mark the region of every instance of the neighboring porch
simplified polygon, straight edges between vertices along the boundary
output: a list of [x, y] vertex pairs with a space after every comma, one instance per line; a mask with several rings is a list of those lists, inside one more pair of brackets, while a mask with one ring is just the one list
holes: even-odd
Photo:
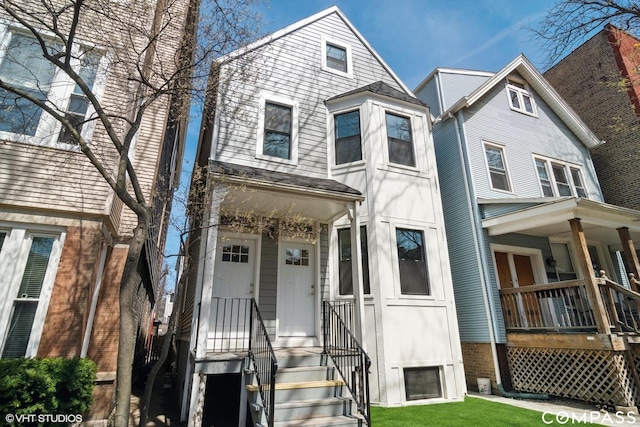
[[[482, 223], [490, 236], [503, 236], [509, 233], [547, 238], [551, 242], [560, 242], [568, 248], [559, 260], [533, 252], [509, 253], [500, 244], [493, 248], [494, 263], [499, 290], [500, 306], [506, 332], [507, 359], [513, 388], [521, 392], [543, 393], [625, 408], [640, 405], [640, 295], [637, 281], [639, 266], [634, 241], [640, 241], [640, 212], [586, 200], [569, 198], [557, 200], [486, 219]], [[541, 271], [536, 273], [536, 263]]]

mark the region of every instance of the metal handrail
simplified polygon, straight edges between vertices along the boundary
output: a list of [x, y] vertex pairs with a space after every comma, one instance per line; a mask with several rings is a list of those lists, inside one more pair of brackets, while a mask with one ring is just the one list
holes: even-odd
[[274, 423], [275, 389], [275, 381], [278, 364], [269, 336], [255, 299], [251, 298], [251, 312], [249, 330], [251, 331], [249, 341], [249, 356], [253, 366], [268, 425], [273, 427]]
[[324, 337], [324, 353], [330, 356], [336, 368], [342, 377], [353, 398], [360, 413], [364, 416], [366, 423], [370, 426], [369, 369], [371, 365], [371, 360], [349, 329], [340, 315], [329, 301], [323, 301]]

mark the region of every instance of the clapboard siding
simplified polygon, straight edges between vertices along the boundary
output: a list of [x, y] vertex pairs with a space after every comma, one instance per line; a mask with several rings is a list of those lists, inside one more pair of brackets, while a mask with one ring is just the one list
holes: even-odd
[[[541, 191], [533, 158], [534, 154], [564, 161], [582, 166], [589, 198], [602, 202], [602, 197], [595, 172], [587, 149], [542, 99], [535, 92], [531, 91], [537, 107], [538, 116], [534, 117], [510, 110], [503, 84], [498, 84], [480, 101], [473, 105], [466, 114], [465, 131], [476, 196], [480, 198], [505, 198], [520, 197], [527, 198], [542, 197]], [[484, 158], [483, 141], [499, 144], [503, 145], [514, 191], [510, 193], [492, 190]]]
[[444, 71], [439, 74], [440, 79], [439, 83], [441, 88], [440, 91], [442, 95], [443, 111], [445, 111], [453, 106], [458, 101], [465, 96], [467, 96], [489, 79], [490, 76], [485, 73], [481, 74], [473, 74], [467, 73], [461, 74]]
[[[246, 79], [236, 79], [222, 84], [231, 98], [222, 98], [218, 136], [214, 143], [215, 151], [212, 155], [216, 160], [225, 161], [286, 172], [322, 177], [327, 177], [327, 113], [323, 102], [329, 98], [379, 80], [383, 81], [402, 91], [400, 86], [391, 75], [349, 28], [336, 12], [322, 19], [309, 24], [254, 51], [255, 59], [248, 67]], [[299, 110], [298, 131], [299, 156], [298, 165], [288, 165], [256, 158], [257, 126], [260, 115], [259, 104], [260, 93], [284, 98], [298, 103]], [[323, 35], [350, 46], [352, 50], [353, 78], [350, 78], [321, 70], [321, 39]], [[223, 75], [228, 76], [239, 68], [240, 61], [232, 61], [223, 66]], [[236, 112], [238, 107], [242, 107], [242, 114]]]
[[435, 149], [440, 185], [454, 291], [461, 341], [466, 342], [489, 342], [488, 323], [484, 305], [480, 302], [484, 301], [478, 258], [473, 239], [473, 219], [463, 179], [462, 161], [459, 154], [459, 147], [456, 137], [454, 121], [439, 122], [434, 128]]
[[278, 241], [264, 233], [262, 239], [260, 273], [259, 306], [263, 320], [268, 321], [276, 321], [277, 288], [278, 256]]

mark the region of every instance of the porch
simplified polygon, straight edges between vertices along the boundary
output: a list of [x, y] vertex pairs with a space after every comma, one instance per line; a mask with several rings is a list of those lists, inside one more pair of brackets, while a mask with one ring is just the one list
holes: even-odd
[[[494, 245], [494, 255], [500, 308], [506, 334], [506, 349], [509, 371], [514, 389], [521, 392], [543, 393], [623, 408], [636, 408], [640, 402], [640, 384], [638, 367], [640, 362], [640, 296], [637, 278], [640, 267], [634, 242], [640, 241], [640, 212], [583, 199], [565, 198], [537, 204], [533, 203], [527, 208], [485, 219], [482, 224], [490, 236], [527, 236], [536, 236], [538, 243], [546, 238], [553, 250], [553, 243], [564, 248], [561, 272], [552, 255], [543, 259], [542, 253], [506, 254], [503, 245]], [[536, 274], [535, 257], [540, 268]], [[602, 267], [607, 267], [610, 278]]]

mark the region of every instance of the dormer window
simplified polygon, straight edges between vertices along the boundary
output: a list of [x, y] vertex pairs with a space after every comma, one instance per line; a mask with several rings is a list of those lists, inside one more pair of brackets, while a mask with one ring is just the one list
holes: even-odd
[[339, 41], [328, 37], [322, 36], [321, 41], [321, 57], [322, 61], [321, 66], [322, 70], [347, 77], [352, 77], [351, 50], [350, 46]]
[[511, 109], [523, 113], [531, 115], [536, 115], [535, 106], [534, 101], [528, 90], [527, 85], [523, 82], [509, 78], [507, 80], [507, 92]]

